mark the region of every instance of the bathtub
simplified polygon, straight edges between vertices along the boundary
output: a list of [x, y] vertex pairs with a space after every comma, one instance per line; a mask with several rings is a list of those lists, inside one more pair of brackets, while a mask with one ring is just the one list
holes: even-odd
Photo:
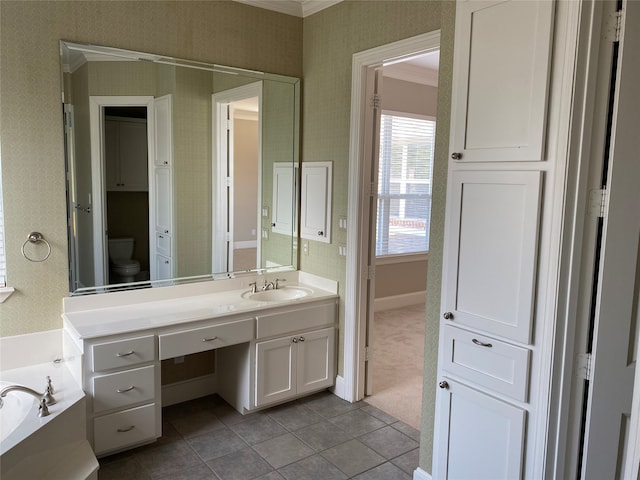
[[[28, 414], [33, 414], [34, 411], [38, 411], [39, 407], [35, 398], [27, 394], [19, 392], [15, 392], [2, 399], [2, 405], [0, 408], [0, 443], [3, 443], [23, 422]], [[0, 390], [13, 383], [0, 381]]]
[[9, 385], [21, 385], [43, 393], [46, 386], [46, 377], [50, 375], [55, 391], [56, 403], [49, 406], [49, 415], [45, 417], [38, 417], [39, 400], [26, 393], [17, 391], [9, 392], [3, 399], [3, 405], [0, 409], [0, 479], [5, 480], [17, 480], [41, 478], [56, 479], [92, 479], [97, 478], [98, 463], [86, 439], [86, 412], [85, 395], [70, 368], [70, 363], [63, 359], [56, 362], [50, 362], [12, 369], [0, 371], [0, 388]]

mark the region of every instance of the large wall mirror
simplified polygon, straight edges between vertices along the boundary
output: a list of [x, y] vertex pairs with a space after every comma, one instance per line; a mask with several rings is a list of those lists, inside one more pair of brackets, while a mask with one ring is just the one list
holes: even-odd
[[296, 238], [299, 117], [299, 79], [100, 46], [61, 42], [69, 234], [70, 288], [72, 295], [230, 277], [237, 273], [297, 268]]

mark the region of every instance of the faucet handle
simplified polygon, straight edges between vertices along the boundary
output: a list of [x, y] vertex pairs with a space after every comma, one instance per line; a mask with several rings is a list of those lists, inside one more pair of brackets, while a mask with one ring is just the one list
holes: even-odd
[[43, 397], [40, 401], [39, 407], [39, 411], [38, 416], [40, 417], [44, 417], [49, 415], [49, 411], [46, 400]]
[[52, 384], [52, 382], [50, 376], [46, 376], [47, 385], [46, 387], [46, 391], [52, 394], [55, 393], [55, 390]]
[[280, 279], [276, 278], [275, 283], [275, 289], [281, 288], [280, 287], [279, 283], [282, 282], [286, 282], [286, 279]]

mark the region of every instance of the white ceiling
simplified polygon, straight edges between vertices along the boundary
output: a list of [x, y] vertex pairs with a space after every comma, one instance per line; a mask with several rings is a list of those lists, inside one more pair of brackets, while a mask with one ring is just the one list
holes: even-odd
[[383, 76], [389, 77], [437, 87], [438, 83], [439, 57], [439, 50], [431, 52], [390, 64], [383, 67]]
[[261, 8], [267, 9], [299, 17], [306, 17], [331, 6], [341, 2], [343, 0], [232, 0], [238, 2], [247, 4]]

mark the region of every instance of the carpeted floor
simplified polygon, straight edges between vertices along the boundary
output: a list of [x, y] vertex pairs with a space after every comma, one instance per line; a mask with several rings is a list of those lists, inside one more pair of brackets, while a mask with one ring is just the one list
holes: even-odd
[[425, 305], [421, 304], [390, 310], [376, 312], [374, 319], [374, 337], [372, 357], [373, 367], [373, 395], [366, 397], [367, 402], [419, 430], [420, 428], [423, 372], [425, 322]]

